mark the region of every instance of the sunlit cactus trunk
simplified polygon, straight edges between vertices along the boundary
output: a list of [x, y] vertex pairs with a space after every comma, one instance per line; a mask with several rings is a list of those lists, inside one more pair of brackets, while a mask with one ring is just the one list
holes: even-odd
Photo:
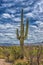
[[17, 39], [21, 40], [20, 41], [21, 50], [22, 58], [24, 57], [24, 41], [27, 37], [28, 31], [28, 20], [27, 18], [26, 26], [26, 30], [24, 32], [24, 25], [23, 14], [23, 10], [22, 8], [21, 17], [21, 23], [20, 30], [20, 34], [19, 36], [19, 32], [17, 28]]
[[21, 58], [24, 58], [24, 40], [22, 38], [20, 41], [21, 53]]

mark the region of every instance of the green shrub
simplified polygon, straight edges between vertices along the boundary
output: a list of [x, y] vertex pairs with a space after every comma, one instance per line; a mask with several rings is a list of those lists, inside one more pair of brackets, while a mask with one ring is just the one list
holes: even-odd
[[28, 65], [28, 63], [26, 62], [20, 63], [22, 62], [19, 62], [15, 64], [18, 65]]
[[5, 57], [5, 61], [8, 62], [9, 62], [9, 58], [10, 54], [7, 50], [4, 52]]
[[26, 62], [24, 62], [23, 65], [28, 65], [28, 63]]
[[13, 54], [14, 58], [17, 59], [22, 58], [22, 54], [21, 53], [20, 54], [21, 50], [19, 46], [15, 47], [17, 46], [11, 48], [11, 54]]
[[20, 63], [15, 64], [18, 65], [22, 65], [22, 63], [18, 62]]

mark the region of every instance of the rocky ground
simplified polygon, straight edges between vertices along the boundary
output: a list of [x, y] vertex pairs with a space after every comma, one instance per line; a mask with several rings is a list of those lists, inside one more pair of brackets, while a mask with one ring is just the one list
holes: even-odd
[[5, 62], [5, 60], [4, 59], [0, 59], [0, 65], [13, 65], [10, 63]]

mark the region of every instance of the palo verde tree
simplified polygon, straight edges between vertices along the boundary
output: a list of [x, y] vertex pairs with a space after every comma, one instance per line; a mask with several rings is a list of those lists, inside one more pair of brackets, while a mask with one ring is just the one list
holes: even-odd
[[22, 8], [21, 15], [21, 22], [20, 31], [20, 35], [18, 29], [17, 30], [17, 39], [20, 40], [21, 51], [22, 57], [23, 59], [24, 55], [24, 48], [23, 50], [24, 46], [24, 41], [27, 37], [28, 31], [28, 18], [26, 21], [26, 30], [24, 32], [24, 25], [23, 14], [23, 10]]

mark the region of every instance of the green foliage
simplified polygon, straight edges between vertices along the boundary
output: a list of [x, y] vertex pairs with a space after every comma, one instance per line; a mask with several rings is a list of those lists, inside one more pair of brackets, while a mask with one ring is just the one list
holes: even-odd
[[11, 52], [13, 55], [15, 59], [19, 59], [21, 55], [20, 51], [21, 53], [21, 50], [19, 46], [15, 47], [17, 46], [13, 47]]
[[20, 63], [22, 62], [19, 62], [15, 64], [18, 65], [28, 65], [28, 63], [26, 62]]
[[5, 61], [8, 62], [9, 62], [9, 58], [10, 54], [8, 50], [5, 50], [4, 53], [5, 57]]
[[[40, 64], [42, 64], [43, 65], [43, 46], [38, 46], [40, 47], [36, 46], [25, 46], [24, 50], [25, 48], [25, 54], [26, 54], [23, 60], [22, 58], [21, 60], [22, 54], [21, 52], [20, 54], [21, 50], [20, 46], [11, 46], [9, 47], [3, 47], [5, 48], [1, 47], [0, 48], [0, 58], [2, 58], [0, 59], [5, 58], [6, 61], [11, 61], [9, 62], [17, 63], [18, 65], [19, 60], [21, 62], [22, 60], [22, 63], [20, 64], [25, 65], [30, 65], [31, 64], [31, 60], [32, 60], [32, 64], [35, 65], [33, 64], [37, 65], [37, 60], [39, 56], [40, 60], [39, 58]], [[26, 62], [25, 63], [25, 61], [26, 61]], [[27, 64], [27, 62], [28, 62], [28, 63]]]
[[24, 62], [23, 65], [28, 65], [28, 63], [26, 62]]
[[20, 63], [15, 64], [18, 65], [22, 65], [22, 63], [18, 62]]

